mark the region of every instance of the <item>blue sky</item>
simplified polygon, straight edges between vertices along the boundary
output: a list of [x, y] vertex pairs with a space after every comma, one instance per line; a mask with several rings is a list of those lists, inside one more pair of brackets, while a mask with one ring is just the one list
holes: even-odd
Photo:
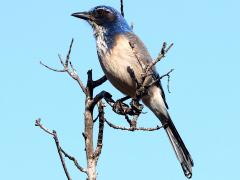
[[[53, 140], [33, 125], [36, 118], [41, 117], [45, 126], [57, 130], [61, 143], [65, 150], [78, 158], [81, 164], [85, 165], [85, 156], [82, 136], [83, 124], [84, 97], [76, 83], [65, 74], [60, 74], [49, 71], [38, 64], [40, 60], [54, 67], [60, 67], [57, 56], [58, 52], [65, 55], [72, 37], [75, 38], [71, 59], [83, 81], [86, 82], [86, 71], [92, 67], [95, 78], [101, 77], [103, 73], [97, 59], [94, 40], [91, 29], [88, 24], [69, 15], [74, 12], [85, 10], [100, 4], [110, 5], [118, 9], [119, 1], [102, 0], [90, 1], [32, 1], [28, 0], [18, 1], [9, 0], [1, 3], [0, 12], [0, 41], [1, 63], [0, 80], [1, 84], [0, 93], [1, 130], [0, 135], [1, 179], [35, 179], [66, 179], [59, 160]], [[224, 180], [229, 179], [239, 179], [240, 144], [238, 139], [239, 135], [239, 116], [240, 89], [239, 80], [240, 75], [239, 66], [240, 38], [239, 11], [240, 3], [236, 0], [221, 0], [215, 1], [199, 0], [195, 1], [187, 0], [178, 1], [174, 0], [166, 1], [148, 0], [150, 1], [125, 1], [125, 12], [127, 21], [134, 24], [134, 30], [145, 43], [153, 57], [157, 56], [163, 41], [175, 44], [164, 60], [156, 66], [161, 75], [172, 68], [176, 69], [171, 76], [171, 94], [166, 93], [171, 115], [194, 160], [193, 180], [212, 179]], [[98, 164], [98, 179], [137, 179], [142, 180], [149, 179], [180, 180], [185, 178], [172, 150], [164, 131], [148, 133], [134, 133], [118, 131], [106, 127], [104, 137], [104, 144], [103, 151]], [[142, 115], [139, 124], [147, 126], [154, 126], [159, 122], [149, 110], [145, 109], [147, 114]], [[95, 90], [98, 92], [104, 89], [111, 92], [116, 99], [123, 96], [108, 83]], [[114, 115], [107, 107], [106, 118], [118, 124], [124, 123], [122, 118]], [[70, 161], [68, 165], [74, 179], [83, 179], [84, 175], [78, 173]]]

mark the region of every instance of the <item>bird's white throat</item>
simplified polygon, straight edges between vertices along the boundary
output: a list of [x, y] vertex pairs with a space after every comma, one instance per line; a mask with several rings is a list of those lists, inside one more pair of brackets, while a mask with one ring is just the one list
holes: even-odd
[[94, 28], [94, 37], [95, 35], [97, 49], [98, 55], [102, 57], [102, 56], [106, 55], [106, 53], [110, 50], [111, 50], [113, 43], [113, 41], [112, 36], [109, 36], [109, 32], [107, 32], [107, 30], [101, 26], [98, 26]]

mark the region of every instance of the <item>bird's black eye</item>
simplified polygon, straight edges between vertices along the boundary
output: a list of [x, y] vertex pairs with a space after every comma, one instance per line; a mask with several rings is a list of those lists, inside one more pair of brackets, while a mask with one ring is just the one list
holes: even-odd
[[94, 16], [97, 17], [102, 17], [106, 15], [107, 13], [108, 15], [108, 11], [106, 11], [102, 9], [97, 9], [96, 11], [95, 9]]

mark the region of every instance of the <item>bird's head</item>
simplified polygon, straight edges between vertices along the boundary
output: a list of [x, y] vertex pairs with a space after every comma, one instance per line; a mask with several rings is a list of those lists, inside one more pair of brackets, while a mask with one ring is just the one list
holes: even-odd
[[115, 9], [111, 7], [107, 6], [97, 6], [88, 11], [82, 12], [73, 13], [72, 16], [85, 20], [91, 25], [94, 31], [99, 31], [99, 28], [102, 32], [103, 31], [110, 33], [116, 33], [127, 32], [131, 31], [131, 29], [122, 15]]

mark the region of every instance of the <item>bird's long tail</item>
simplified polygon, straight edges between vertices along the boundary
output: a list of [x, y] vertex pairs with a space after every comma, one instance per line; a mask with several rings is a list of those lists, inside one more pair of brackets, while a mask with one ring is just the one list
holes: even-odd
[[167, 133], [167, 134], [175, 152], [178, 159], [181, 165], [185, 175], [187, 178], [191, 178], [192, 176], [192, 168], [194, 164], [190, 154], [187, 149], [178, 132], [173, 123], [171, 119], [168, 119], [166, 124], [165, 125], [165, 129]]
[[152, 88], [151, 96], [150, 94], [149, 99], [145, 99], [144, 102], [154, 113], [160, 120], [163, 125], [166, 132], [168, 136], [176, 155], [181, 165], [185, 175], [188, 179], [192, 177], [192, 168], [194, 164], [190, 154], [187, 149], [177, 130], [172, 121], [167, 111], [166, 105], [163, 98], [161, 93], [161, 89], [157, 88], [153, 89]]

